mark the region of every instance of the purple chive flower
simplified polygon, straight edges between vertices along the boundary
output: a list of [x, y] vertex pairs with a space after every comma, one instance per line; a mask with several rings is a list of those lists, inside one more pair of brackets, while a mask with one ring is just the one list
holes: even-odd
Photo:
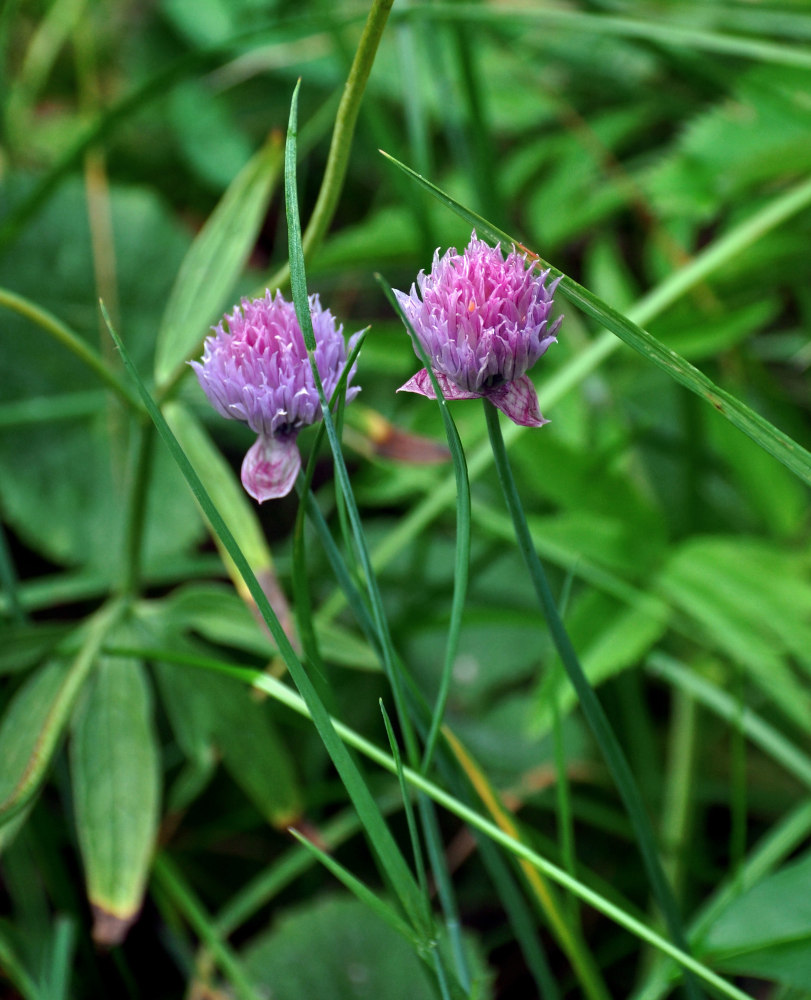
[[[477, 238], [474, 230], [469, 245], [461, 255], [452, 247], [440, 258], [436, 250], [430, 275], [421, 271], [409, 294], [395, 290], [395, 295], [430, 360], [436, 378], [446, 399], [487, 398], [517, 424], [539, 427], [548, 422], [540, 413], [536, 390], [526, 373], [554, 341], [560, 318], [549, 327], [548, 320], [557, 280], [545, 285], [549, 272], [536, 273], [526, 266], [526, 258], [513, 250], [505, 258], [498, 244], [494, 249]], [[427, 369], [422, 369], [399, 389], [436, 398]]]
[[[259, 503], [289, 494], [302, 463], [296, 440], [300, 428], [322, 419], [321, 405], [294, 305], [277, 292], [274, 299], [268, 290], [264, 299], [244, 300], [214, 329], [214, 335], [206, 337], [202, 362], [191, 362], [201, 386], [212, 405], [223, 417], [244, 421], [259, 437], [244, 458], [241, 473], [243, 486]], [[348, 357], [341, 325], [338, 329], [330, 311], [322, 308], [316, 293], [309, 300], [316, 345], [315, 360], [326, 397], [330, 399]], [[346, 402], [356, 397], [360, 387], [347, 388]], [[353, 366], [347, 385], [355, 373]], [[350, 351], [355, 338], [350, 338]]]

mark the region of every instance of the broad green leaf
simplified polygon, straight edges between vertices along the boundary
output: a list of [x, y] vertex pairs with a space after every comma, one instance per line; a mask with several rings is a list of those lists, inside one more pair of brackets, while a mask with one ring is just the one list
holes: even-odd
[[194, 172], [207, 184], [218, 190], [225, 189], [250, 158], [252, 150], [246, 135], [238, 129], [222, 93], [206, 81], [196, 79], [182, 82], [172, 89], [169, 99], [169, 112], [177, 142], [184, 159]]
[[143, 666], [137, 660], [101, 658], [75, 726], [71, 743], [71, 772], [78, 837], [84, 865], [87, 893], [94, 912], [94, 938], [98, 943], [110, 946], [121, 942], [140, 911], [149, 867], [156, 841], [160, 795], [159, 751], [152, 716], [151, 695]]
[[[486, 707], [507, 685], [513, 685], [536, 675], [548, 645], [535, 615], [507, 607], [501, 595], [490, 607], [481, 607], [471, 604], [466, 608], [464, 628], [462, 632], [453, 673], [452, 694], [454, 704], [469, 711]], [[403, 638], [404, 648], [415, 675], [433, 693], [446, 642], [447, 622], [442, 619], [411, 623]], [[487, 578], [496, 581], [501, 577], [490, 569]], [[514, 573], [514, 566], [510, 564], [502, 570]]]
[[174, 402], [167, 405], [164, 412], [167, 421], [189, 460], [202, 481], [255, 573], [260, 577], [271, 570], [272, 558], [256, 513], [256, 505], [251, 502], [233, 471], [200, 422], [183, 404]]
[[811, 857], [807, 853], [803, 858], [786, 866], [754, 885], [729, 905], [712, 926], [702, 944], [702, 953], [706, 959], [725, 971], [759, 977], [797, 988], [807, 989], [811, 981]]
[[28, 819], [33, 803], [29, 802], [29, 804], [20, 809], [9, 819], [3, 822], [0, 826], [0, 855], [4, 854], [9, 846], [16, 840], [17, 835], [26, 823]]
[[[130, 430], [118, 403], [103, 391], [96, 406], [83, 407], [102, 383], [98, 375], [71, 351], [21, 315], [3, 310], [0, 343], [0, 404], [29, 404], [54, 397], [83, 404], [75, 413], [62, 406], [62, 417], [0, 429], [0, 479], [2, 483], [4, 517], [27, 546], [58, 564], [90, 565], [105, 572], [108, 579], [119, 573], [115, 554], [122, 550], [127, 486], [127, 452]], [[59, 319], [117, 374], [120, 364], [115, 352], [98, 345], [98, 292], [95, 285], [85, 189], [80, 179], [67, 180], [15, 244], [14, 252], [0, 255], [0, 281]], [[187, 244], [187, 237], [157, 197], [143, 190], [112, 185], [110, 195], [119, 308], [131, 351], [144, 363], [152, 357], [160, 309]], [[201, 535], [202, 527], [193, 515], [193, 505], [170, 461], [156, 449], [147, 507], [161, 515], [146, 518], [145, 561], [178, 554]], [[37, 414], [48, 414], [46, 401]]]
[[[180, 631], [191, 630], [213, 643], [270, 658], [278, 652], [268, 632], [247, 605], [232, 588], [226, 585], [212, 583], [208, 584], [189, 584], [174, 591], [161, 608], [161, 618], [171, 628]], [[319, 623], [316, 619], [315, 628], [323, 657], [327, 662], [362, 670], [378, 671], [380, 667], [377, 657], [365, 642], [340, 624], [331, 622]]]
[[301, 810], [301, 794], [291, 754], [279, 735], [273, 719], [271, 704], [228, 678], [201, 669], [157, 663], [156, 670], [166, 710], [179, 743], [190, 760], [204, 766], [214, 750], [221, 756], [224, 766], [267, 821], [276, 827], [286, 828], [299, 817]]
[[281, 916], [270, 931], [255, 938], [245, 950], [245, 965], [257, 988], [272, 989], [274, 1000], [300, 1000], [304, 998], [328, 998], [332, 1000], [358, 1000], [363, 997], [378, 1000], [435, 1000], [436, 994], [433, 984], [409, 943], [366, 906], [353, 899], [334, 897], [308, 904]]
[[0, 674], [15, 673], [29, 668], [44, 660], [70, 630], [63, 625], [48, 623], [39, 624], [33, 623], [21, 625], [8, 625], [4, 627], [2, 647], [0, 645]]
[[57, 660], [47, 664], [31, 675], [17, 692], [10, 704], [0, 728], [0, 758], [4, 762], [0, 774], [0, 818], [9, 819], [33, 795], [57, 747], [64, 724], [64, 713], [58, 710], [59, 701], [69, 672], [69, 664]]
[[165, 385], [178, 376], [190, 354], [198, 347], [207, 329], [230, 304], [234, 284], [254, 246], [265, 213], [272, 188], [282, 168], [282, 150], [272, 141], [253, 156], [236, 177], [196, 238], [182, 264], [161, 321], [155, 357], [155, 377], [159, 385]]
[[204, 699], [198, 696], [198, 691], [189, 672], [159, 661], [153, 663], [153, 669], [163, 709], [167, 716], [178, 747], [186, 758], [187, 763], [166, 791], [166, 807], [168, 811], [184, 810], [206, 789], [214, 774], [217, 766], [217, 754], [211, 730], [209, 708]]
[[259, 656], [269, 658], [277, 652], [276, 647], [267, 631], [232, 587], [222, 583], [193, 583], [177, 588], [160, 606], [160, 619], [168, 629], [179, 634], [192, 632], [215, 644]]
[[40, 668], [27, 679], [11, 701], [0, 726], [0, 799], [0, 824], [10, 819], [27, 804], [39, 788], [61, 740], [77, 696], [95, 663], [99, 648], [121, 612], [121, 605], [113, 603], [106, 606], [92, 618], [85, 631], [80, 651], [72, 662], [55, 660]]
[[271, 702], [237, 684], [230, 678], [207, 673], [204, 686], [213, 712], [214, 738], [227, 770], [267, 821], [278, 828], [285, 829], [301, 817], [302, 797], [290, 752], [279, 735], [273, 719]]

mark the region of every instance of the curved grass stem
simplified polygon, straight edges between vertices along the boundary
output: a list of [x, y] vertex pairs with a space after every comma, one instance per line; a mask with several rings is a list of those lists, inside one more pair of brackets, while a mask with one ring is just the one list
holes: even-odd
[[[486, 421], [495, 464], [508, 509], [513, 521], [517, 541], [544, 613], [551, 636], [570, 681], [576, 692], [584, 715], [611, 772], [629, 817], [652, 890], [673, 938], [681, 950], [688, 951], [688, 946], [675, 899], [662, 867], [653, 830], [628, 762], [599, 701], [586, 676], [560, 616], [542, 564], [536, 552], [513, 476], [499, 423], [498, 410], [485, 400]], [[685, 978], [685, 983], [691, 997], [701, 996], [694, 980]]]
[[[309, 260], [322, 241], [334, 217], [347, 171], [354, 133], [362, 99], [382, 35], [394, 0], [374, 0], [361, 36], [337, 112], [325, 170], [318, 196], [311, 217], [302, 237], [302, 247], [305, 260]], [[287, 262], [269, 279], [268, 287], [273, 288], [285, 285], [290, 281], [290, 266]]]

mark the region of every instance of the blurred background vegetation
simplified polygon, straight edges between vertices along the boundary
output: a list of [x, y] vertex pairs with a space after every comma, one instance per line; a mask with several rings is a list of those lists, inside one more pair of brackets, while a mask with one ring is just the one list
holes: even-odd
[[[0, 788], [8, 821], [0, 830], [0, 981], [6, 997], [191, 996], [428, 998], [436, 989], [412, 952], [287, 838], [290, 822], [333, 845], [348, 866], [373, 884], [378, 879], [344, 796], [309, 725], [223, 676], [176, 663], [184, 655], [276, 669], [273, 644], [257, 624], [172, 461], [63, 331], [87, 345], [114, 381], [124, 375], [97, 306], [100, 298], [183, 443], [212, 483], [237, 468], [252, 435], [209, 411], [194, 380], [168, 375], [240, 295], [261, 293], [288, 258], [280, 160], [294, 85], [301, 77], [298, 181], [305, 225], [321, 188], [336, 113], [368, 9], [356, 4], [243, 0], [4, 0], [0, 15], [0, 498], [2, 541]], [[394, 2], [365, 93], [334, 221], [308, 261], [308, 282], [351, 333], [371, 323], [356, 381], [364, 391], [346, 414], [346, 455], [380, 578], [395, 645], [423, 693], [434, 696], [444, 649], [453, 576], [453, 491], [436, 407], [396, 391], [418, 364], [373, 275], [406, 290], [437, 247], [465, 246], [471, 229], [378, 154], [387, 150], [621, 311], [634, 309], [696, 260], [709, 262], [704, 277], [645, 316], [646, 329], [802, 444], [810, 439], [811, 195], [801, 195], [811, 169], [811, 10], [807, 3], [438, 4]], [[549, 427], [511, 437], [514, 464], [538, 551], [548, 560], [572, 638], [622, 741], [661, 839], [663, 857], [699, 956], [758, 996], [811, 997], [810, 808], [811, 559], [807, 486], [669, 376], [623, 346], [574, 374], [602, 331], [559, 295], [560, 339], [534, 372]], [[631, 913], [648, 914], [648, 892], [622, 806], [578, 713], [535, 605], [487, 459], [474, 470], [472, 577], [447, 721], [519, 819], [527, 841]], [[442, 829], [482, 997], [533, 997], [539, 982], [476, 839], [457, 821], [443, 816]], [[377, 702], [388, 694], [373, 654], [342, 605], [322, 550], [309, 547], [311, 594], [337, 717], [386, 745]], [[170, 343], [180, 293], [196, 287], [181, 265], [225, 195], [251, 188], [250, 239], [223, 268], [234, 276], [208, 300], [191, 297], [181, 353], [162, 366], [158, 338]], [[601, 915], [565, 902], [613, 996], [666, 996], [669, 970]], [[264, 582], [289, 596], [295, 497], [257, 509], [222, 497]], [[582, 995], [542, 907], [515, 870], [560, 996]], [[470, 460], [486, 438], [480, 406], [452, 407]], [[373, 773], [372, 786], [399, 834], [406, 831], [394, 780]], [[339, 523], [328, 457], [316, 471], [317, 497], [332, 524]], [[797, 202], [770, 221], [766, 214], [796, 189]], [[122, 591], [133, 607], [101, 622]], [[109, 826], [117, 791], [125, 786], [117, 828]], [[134, 556], [131, 539], [143, 514], [143, 548]]]

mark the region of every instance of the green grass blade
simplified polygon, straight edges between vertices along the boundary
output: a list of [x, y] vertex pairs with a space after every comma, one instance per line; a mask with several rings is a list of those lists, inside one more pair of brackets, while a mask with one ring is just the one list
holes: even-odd
[[379, 699], [379, 705], [385, 728], [392, 756], [395, 763], [397, 776], [411, 842], [417, 879], [425, 901], [428, 908], [428, 894], [424, 860], [414, 815], [411, 797], [408, 791], [403, 773], [402, 759], [392, 724], [382, 699]]
[[32, 302], [10, 291], [0, 288], [0, 307], [7, 308], [30, 320], [42, 329], [73, 354], [99, 377], [108, 387], [114, 391], [125, 405], [138, 413], [144, 413], [143, 408], [137, 396], [130, 387], [88, 343], [55, 316]]
[[[228, 936], [256, 914], [258, 910], [265, 906], [283, 890], [312, 867], [317, 861], [311, 854], [295, 846], [273, 861], [270, 866], [264, 868], [259, 874], [231, 896], [218, 914], [215, 925], [220, 936]], [[319, 827], [319, 838], [329, 851], [335, 850], [362, 830], [362, 823], [351, 806]], [[381, 810], [386, 814], [397, 809], [403, 801], [396, 791], [378, 799]]]
[[230, 982], [239, 1000], [261, 1000], [262, 995], [252, 984], [238, 957], [223, 938], [212, 920], [183, 879], [175, 866], [165, 854], [158, 854], [153, 865], [153, 879], [203, 942], [222, 972]]
[[47, 1000], [47, 997], [19, 957], [7, 936], [4, 927], [0, 926], [0, 966], [3, 970], [5, 976], [24, 1000]]
[[[413, 787], [423, 792], [440, 806], [486, 836], [519, 859], [524, 860], [587, 904], [640, 939], [661, 951], [714, 987], [719, 993], [734, 1000], [750, 1000], [747, 994], [715, 973], [699, 961], [545, 858], [536, 851], [511, 835], [412, 768], [403, 766], [403, 776]], [[171, 650], [128, 649], [120, 651], [122, 655], [137, 655], [142, 658], [187, 664], [229, 675], [257, 688], [303, 717], [312, 718], [306, 702], [299, 694], [277, 679], [263, 672], [204, 657], [188, 657]], [[396, 774], [396, 765], [390, 756], [366, 738], [338, 720], [331, 720], [338, 737], [392, 775]]]
[[438, 692], [428, 735], [426, 739], [422, 765], [423, 774], [428, 772], [443, 719], [458, 649], [469, 576], [471, 527], [471, 509], [470, 486], [466, 460], [460, 437], [425, 350], [388, 285], [377, 275], [378, 281], [393, 309], [397, 312], [409, 333], [414, 349], [428, 372], [435, 393], [452, 459], [456, 486], [456, 542], [453, 593], [445, 654]]
[[[723, 416], [781, 462], [807, 484], [811, 486], [811, 453], [731, 394], [722, 389], [695, 367], [628, 318], [615, 310], [588, 290], [533, 253], [528, 251], [536, 263], [556, 276], [561, 276], [559, 291], [570, 301], [675, 380], [706, 401]], [[478, 235], [525, 249], [520, 243], [456, 201], [428, 180], [387, 154], [382, 154], [450, 209], [468, 221], [477, 231]], [[787, 217], [811, 202], [811, 181], [804, 181], [780, 198], [780, 218]]]
[[243, 579], [265, 622], [296, 685], [307, 705], [320, 736], [360, 816], [383, 869], [412, 921], [419, 922], [421, 909], [420, 895], [413, 877], [361, 774], [335, 730], [326, 710], [248, 562], [140, 377], [121, 339], [112, 327], [105, 312], [108, 328], [136, 385], [151, 418], [198, 502]]
[[[311, 485], [325, 429], [323, 421], [318, 428], [305, 472], [297, 484], [298, 495], [306, 499], [299, 503], [293, 534], [294, 556], [292, 570], [292, 581], [299, 635], [305, 655], [321, 676], [325, 674], [316, 636], [316, 626], [313, 618], [307, 574], [306, 549], [304, 522], [311, 503], [317, 507], [317, 502], [311, 492]], [[330, 401], [331, 406], [342, 406], [350, 372], [358, 357], [366, 335], [365, 330], [358, 338], [349, 354]], [[337, 547], [331, 547], [330, 551], [343, 566]], [[325, 682], [322, 686], [325, 695], [329, 692]], [[330, 543], [332, 538], [327, 530]]]
[[653, 674], [666, 680], [712, 711], [733, 726], [740, 726], [743, 733], [765, 753], [811, 790], [811, 757], [776, 728], [748, 707], [741, 708], [739, 700], [709, 682], [671, 657], [661, 653], [655, 653], [648, 658], [647, 666]]
[[348, 889], [362, 902], [408, 941], [419, 951], [424, 947], [425, 941], [410, 925], [403, 920], [391, 906], [386, 903], [336, 860], [305, 837], [293, 827], [290, 832], [306, 851], [319, 861]]
[[412, 5], [405, 9], [407, 17], [424, 19], [486, 24], [522, 21], [550, 27], [567, 29], [580, 35], [591, 34], [648, 40], [671, 47], [675, 46], [783, 65], [811, 68], [811, 54], [805, 49], [791, 45], [724, 33], [690, 28], [661, 19], [649, 20], [541, 6], [514, 6], [458, 3], [454, 4], [433, 3], [426, 5]]
[[[629, 816], [652, 890], [673, 938], [682, 950], [687, 951], [688, 947], [676, 901], [663, 871], [653, 830], [628, 762], [599, 701], [587, 678], [561, 619], [541, 562], [535, 550], [512, 473], [500, 428], [498, 410], [485, 400], [484, 408], [496, 467], [508, 509], [513, 520], [517, 541], [544, 613], [551, 636], [570, 681], [577, 694], [582, 711], [606, 761]], [[693, 981], [685, 980], [691, 995], [700, 996]]]
[[497, 892], [530, 972], [534, 978], [539, 996], [546, 1000], [561, 1000], [562, 994], [552, 973], [531, 911], [504, 858], [488, 838], [480, 835], [476, 839], [483, 863]]
[[292, 96], [285, 155], [285, 200], [287, 215], [291, 286], [297, 316], [308, 352], [314, 382], [321, 402], [323, 422], [333, 456], [335, 474], [338, 488], [343, 497], [366, 582], [379, 646], [383, 654], [384, 667], [392, 690], [397, 716], [409, 761], [415, 763], [418, 751], [413, 727], [406, 709], [401, 673], [393, 650], [386, 617], [367, 546], [363, 529], [328, 401], [324, 392], [314, 355], [316, 345], [310, 312], [299, 213], [296, 174], [296, 158], [299, 83]]

